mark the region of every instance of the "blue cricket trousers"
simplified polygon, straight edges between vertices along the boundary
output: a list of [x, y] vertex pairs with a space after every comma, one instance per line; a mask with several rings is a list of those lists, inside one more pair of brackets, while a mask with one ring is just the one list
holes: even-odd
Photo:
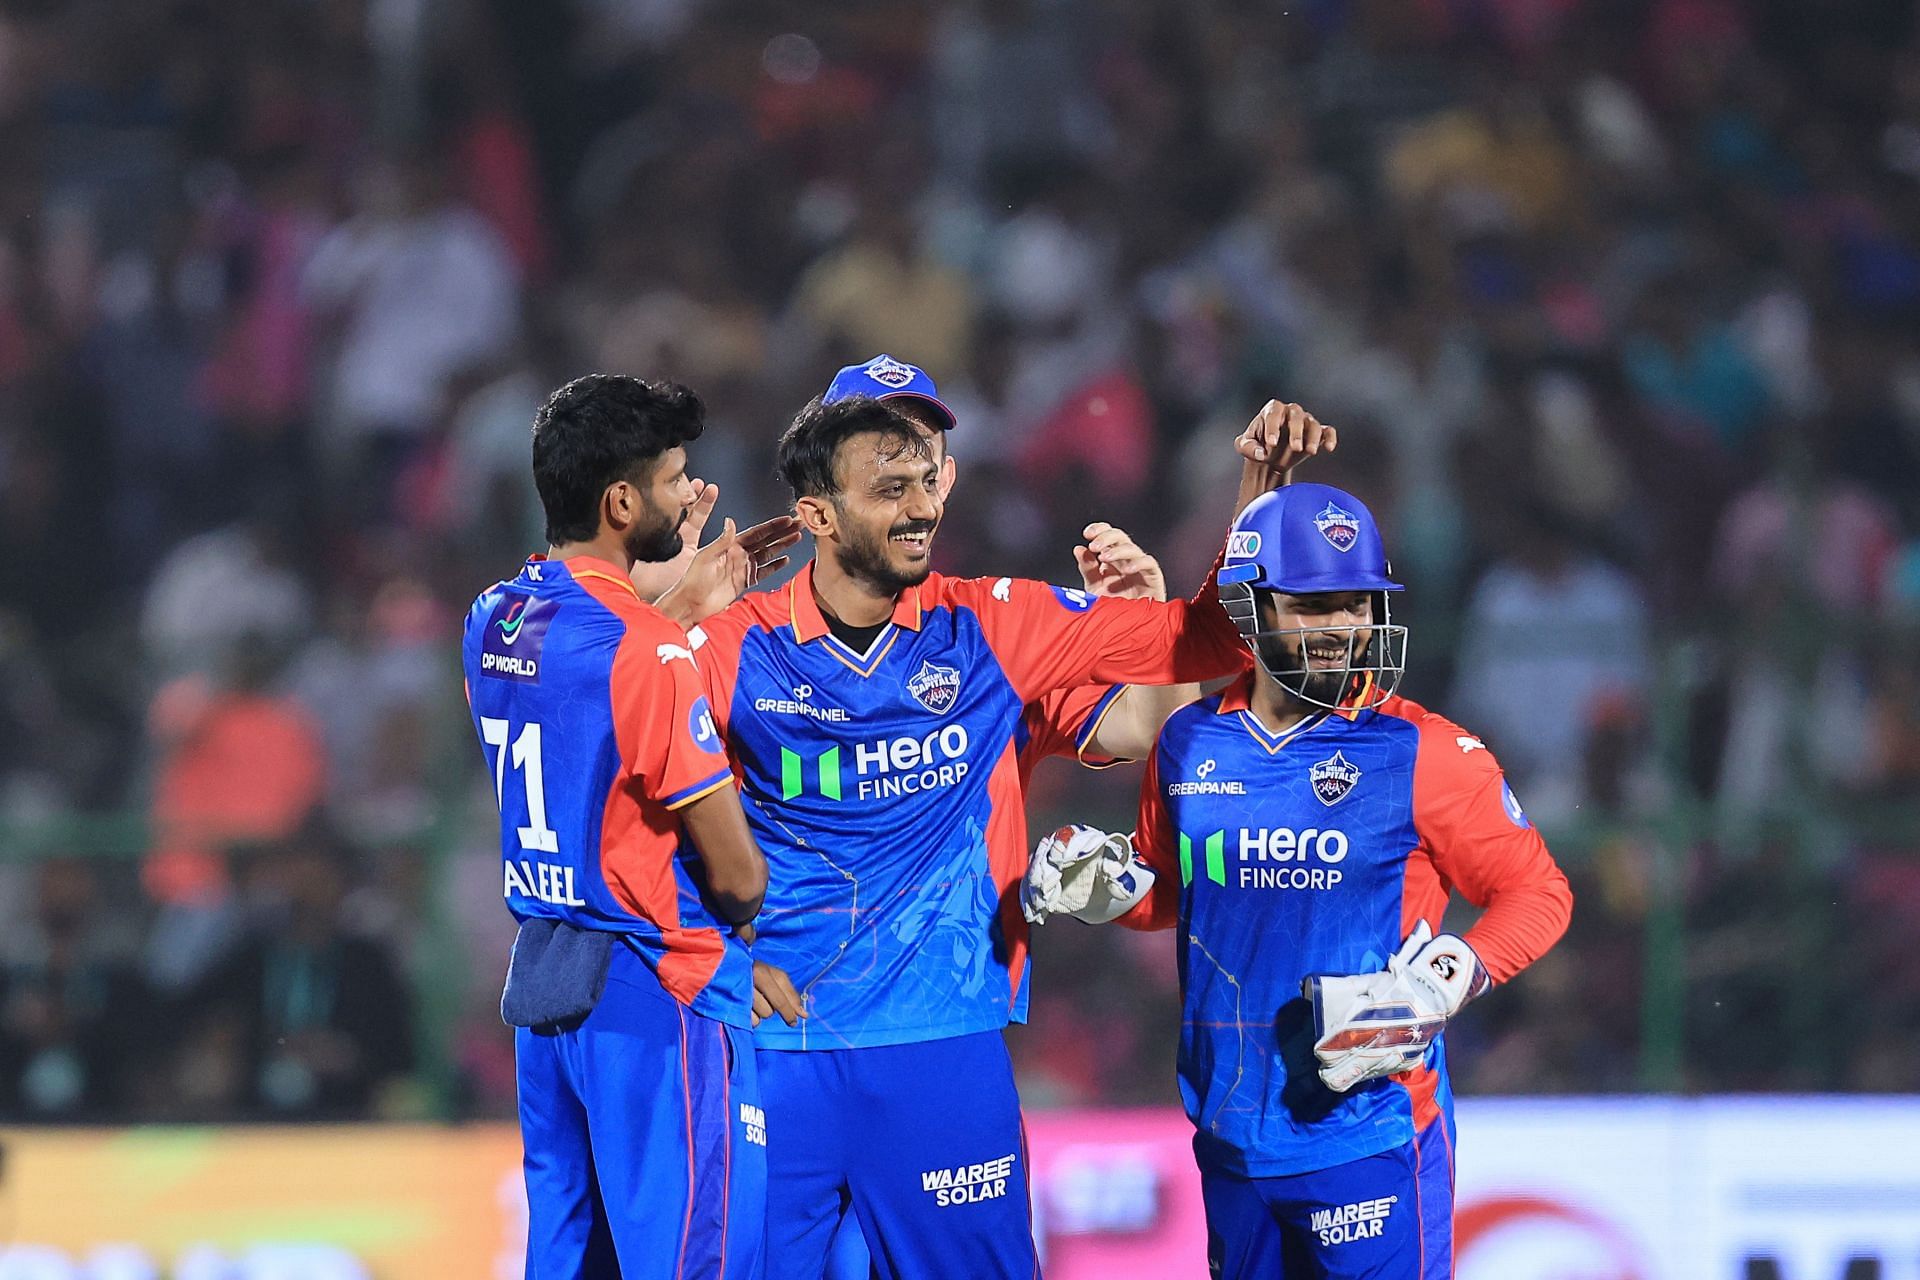
[[663, 990], [654, 974], [630, 948], [614, 947], [604, 997], [580, 1025], [568, 1030], [516, 1028], [516, 1059], [529, 1215], [527, 1280], [759, 1280], [766, 1181], [766, 1135], [750, 1033], [693, 1013]]
[[1248, 1178], [1200, 1162], [1208, 1235], [1209, 1273], [1218, 1280], [1446, 1280], [1452, 1275], [1453, 1138], [1451, 1117], [1442, 1116], [1410, 1142], [1386, 1152], [1322, 1170], [1282, 1177]]
[[1028, 1155], [1010, 1058], [999, 1031], [903, 1045], [834, 1050], [759, 1050], [757, 1062], [769, 1120], [767, 1232], [767, 1280], [823, 1280], [837, 1232], [857, 1226], [880, 1280], [1038, 1280], [1040, 1270], [1032, 1233]]

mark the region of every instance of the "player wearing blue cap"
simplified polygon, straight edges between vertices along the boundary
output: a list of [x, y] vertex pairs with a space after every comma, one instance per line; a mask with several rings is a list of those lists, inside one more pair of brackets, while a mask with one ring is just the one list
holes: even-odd
[[[763, 1019], [757, 1040], [769, 1120], [768, 1256], [772, 1275], [819, 1277], [828, 1241], [846, 1218], [857, 1218], [881, 1276], [1031, 1276], [1036, 1268], [1017, 1100], [1000, 1029], [1025, 1015], [1025, 927], [1014, 890], [1027, 863], [1019, 754], [1025, 704], [1101, 680], [1189, 681], [1240, 669], [1245, 651], [1208, 591], [1194, 604], [1109, 599], [1009, 578], [960, 582], [929, 573], [929, 548], [941, 514], [940, 471], [927, 438], [888, 403], [859, 395], [805, 409], [781, 442], [781, 464], [817, 549], [813, 563], [786, 588], [745, 599], [692, 631], [718, 724], [742, 775], [749, 820], [769, 857], [771, 890], [755, 955], [787, 971], [806, 996], [806, 1019]], [[1262, 456], [1277, 456], [1286, 413], [1262, 416]]]
[[[1030, 919], [1061, 914], [1149, 929], [1177, 926], [1183, 1014], [1178, 1073], [1202, 1178], [1213, 1276], [1437, 1280], [1452, 1273], [1453, 1117], [1441, 1031], [1466, 1002], [1538, 959], [1563, 933], [1572, 907], [1569, 888], [1481, 740], [1394, 692], [1404, 670], [1407, 633], [1388, 613], [1394, 583], [1373, 516], [1350, 493], [1306, 483], [1258, 499], [1235, 522], [1219, 578], [1222, 598], [1259, 667], [1227, 690], [1174, 713], [1150, 756], [1133, 837], [1073, 826], [1040, 842], [1023, 894]], [[1434, 934], [1454, 888], [1485, 912], [1464, 937]]]
[[[1143, 758], [1170, 713], [1199, 695], [1197, 685], [1133, 686], [1096, 685], [1061, 691], [1029, 707], [1023, 731], [1032, 745], [1021, 754], [1029, 769], [1047, 754], [1069, 755], [1094, 768]], [[935, 382], [923, 369], [885, 354], [839, 369], [821, 398], [826, 405], [860, 395], [881, 400], [916, 424], [929, 444], [939, 471], [939, 497], [947, 503], [957, 481], [957, 467], [947, 436], [957, 425], [956, 416], [940, 397]], [[1298, 405], [1269, 400], [1234, 443], [1244, 462], [1234, 515], [1261, 494], [1289, 483], [1292, 469], [1306, 459], [1337, 450], [1338, 432]], [[1097, 521], [1082, 529], [1083, 543], [1073, 549], [1085, 590], [1092, 594], [1166, 600], [1166, 586], [1157, 561], [1117, 525]]]

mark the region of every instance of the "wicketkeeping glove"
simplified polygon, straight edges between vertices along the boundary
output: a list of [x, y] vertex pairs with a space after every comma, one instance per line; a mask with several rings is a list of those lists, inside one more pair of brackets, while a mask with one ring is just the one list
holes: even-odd
[[1074, 825], [1061, 827], [1038, 843], [1022, 886], [1022, 909], [1029, 923], [1039, 924], [1056, 915], [1070, 915], [1088, 923], [1107, 923], [1123, 914], [1147, 895], [1155, 880], [1154, 872], [1138, 860], [1129, 833], [1109, 833], [1085, 826]]
[[1422, 1063], [1432, 1042], [1459, 1009], [1489, 988], [1492, 981], [1470, 946], [1454, 934], [1435, 936], [1422, 920], [1382, 972], [1350, 976], [1317, 976], [1304, 979], [1301, 991], [1313, 1008], [1317, 1038], [1314, 1048], [1322, 1081], [1335, 1092], [1344, 1092], [1365, 1081], [1413, 1069]]

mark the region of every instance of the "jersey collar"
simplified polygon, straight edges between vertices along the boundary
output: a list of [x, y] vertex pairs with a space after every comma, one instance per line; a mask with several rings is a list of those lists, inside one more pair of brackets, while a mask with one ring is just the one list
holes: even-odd
[[[1258, 673], [1250, 669], [1220, 692], [1216, 713], [1221, 715], [1251, 710], [1251, 692]], [[1332, 710], [1332, 714], [1336, 714], [1349, 721], [1356, 721], [1363, 711], [1370, 709], [1365, 702], [1373, 687], [1370, 673], [1364, 686], [1351, 698]]]
[[[791, 582], [790, 589], [790, 621], [795, 641], [803, 644], [830, 635], [830, 629], [815, 597], [813, 586], [814, 564], [810, 561]], [[917, 631], [921, 628], [922, 610], [920, 585], [905, 589], [898, 598], [891, 619], [892, 624]]]
[[601, 558], [581, 554], [562, 561], [549, 561], [543, 555], [530, 558], [529, 563], [539, 562], [546, 566], [561, 565], [577, 581], [583, 578], [601, 579], [614, 583], [636, 599], [640, 597], [631, 579], [615, 565]]

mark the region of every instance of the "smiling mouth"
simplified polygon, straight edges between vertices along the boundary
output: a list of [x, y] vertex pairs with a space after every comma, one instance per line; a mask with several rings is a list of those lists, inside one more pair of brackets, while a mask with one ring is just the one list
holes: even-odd
[[926, 551], [932, 532], [931, 530], [921, 530], [912, 532], [892, 534], [889, 538], [889, 542], [904, 547], [910, 551], [922, 553]]

